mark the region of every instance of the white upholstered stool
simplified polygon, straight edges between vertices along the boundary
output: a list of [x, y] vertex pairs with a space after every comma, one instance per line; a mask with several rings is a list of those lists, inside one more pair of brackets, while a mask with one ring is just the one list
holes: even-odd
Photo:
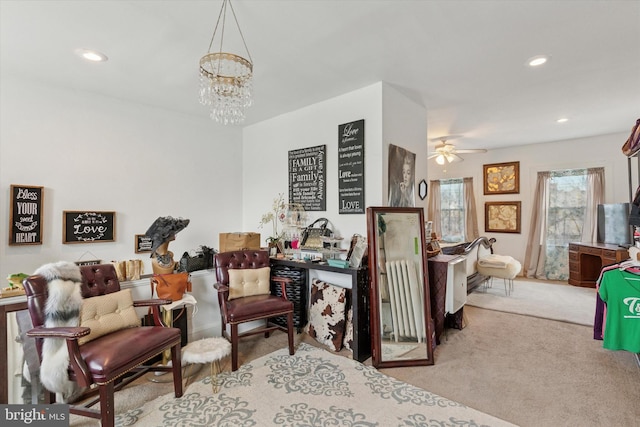
[[478, 260], [477, 265], [477, 270], [479, 274], [490, 277], [488, 285], [491, 286], [494, 277], [502, 278], [505, 286], [505, 293], [508, 297], [513, 290], [513, 279], [521, 272], [521, 264], [511, 256], [507, 256], [491, 254]]
[[220, 337], [206, 338], [189, 343], [182, 349], [182, 364], [200, 364], [211, 363], [211, 381], [213, 393], [217, 393], [219, 389], [217, 381], [217, 374], [221, 372], [220, 361], [231, 353], [231, 344], [225, 338]]

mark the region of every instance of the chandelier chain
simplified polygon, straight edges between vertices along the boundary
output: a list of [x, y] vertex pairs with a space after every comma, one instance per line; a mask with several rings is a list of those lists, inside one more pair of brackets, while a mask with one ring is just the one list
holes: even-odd
[[[210, 115], [212, 119], [225, 124], [234, 124], [241, 123], [245, 117], [245, 110], [252, 105], [252, 84], [253, 66], [252, 59], [243, 34], [238, 22], [231, 0], [224, 0], [210, 42], [208, 52], [200, 60], [200, 103], [210, 108]], [[224, 32], [226, 28], [226, 21], [227, 5], [229, 5], [249, 59], [232, 53], [223, 52]], [[219, 27], [222, 31], [219, 52], [212, 52], [212, 47]]]
[[208, 49], [208, 52], [211, 52], [211, 48], [213, 44], [221, 18], [222, 18], [222, 28], [220, 44], [219, 53], [222, 53], [222, 48], [223, 44], [225, 27], [226, 19], [226, 7], [228, 2], [241, 38], [246, 51], [250, 62], [253, 63], [253, 61], [242, 31], [239, 25], [235, 11], [232, 4], [230, 0], [223, 0], [223, 4], [220, 10], [218, 18], [212, 35]]

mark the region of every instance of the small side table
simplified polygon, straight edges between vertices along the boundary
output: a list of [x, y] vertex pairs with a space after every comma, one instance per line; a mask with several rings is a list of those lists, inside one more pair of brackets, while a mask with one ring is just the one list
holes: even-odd
[[231, 344], [225, 338], [219, 337], [214, 337], [210, 338], [206, 338], [196, 341], [190, 343], [182, 349], [182, 364], [199, 364], [210, 363], [211, 369], [211, 378], [212, 390], [214, 394], [218, 392], [219, 386], [217, 378], [217, 374], [221, 372], [220, 361], [231, 353]]
[[[197, 300], [190, 293], [185, 293], [182, 299], [161, 306], [161, 310], [162, 320], [165, 326], [170, 327], [175, 327], [174, 322], [173, 313], [173, 309], [183, 308], [183, 314], [179, 315], [186, 315], [186, 311], [189, 305], [194, 308], [194, 315], [197, 309]], [[172, 378], [160, 378], [165, 376], [167, 372], [155, 372], [148, 376], [149, 381], [160, 383], [172, 382]], [[171, 359], [171, 350], [168, 349], [163, 352], [161, 365], [169, 366]], [[188, 378], [198, 373], [198, 371], [183, 369], [183, 377]], [[188, 334], [186, 329], [180, 333], [184, 334], [181, 341], [184, 344]]]

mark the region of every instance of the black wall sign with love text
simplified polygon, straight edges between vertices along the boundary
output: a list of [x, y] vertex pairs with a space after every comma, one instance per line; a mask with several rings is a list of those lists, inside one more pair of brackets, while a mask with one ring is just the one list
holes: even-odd
[[115, 212], [75, 211], [63, 211], [63, 243], [83, 243], [106, 242], [111, 242], [115, 240]]
[[364, 119], [353, 122], [339, 125], [338, 146], [338, 180], [339, 214], [359, 214], [365, 212], [364, 150]]

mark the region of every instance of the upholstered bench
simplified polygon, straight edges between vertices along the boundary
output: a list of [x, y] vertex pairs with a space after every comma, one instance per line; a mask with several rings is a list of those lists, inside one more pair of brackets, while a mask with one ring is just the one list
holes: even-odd
[[521, 272], [521, 264], [511, 256], [507, 256], [492, 254], [479, 259], [477, 263], [477, 269], [479, 274], [490, 277], [485, 283], [486, 286], [492, 286], [493, 277], [502, 278], [505, 286], [505, 293], [508, 297], [513, 290], [513, 279]]

